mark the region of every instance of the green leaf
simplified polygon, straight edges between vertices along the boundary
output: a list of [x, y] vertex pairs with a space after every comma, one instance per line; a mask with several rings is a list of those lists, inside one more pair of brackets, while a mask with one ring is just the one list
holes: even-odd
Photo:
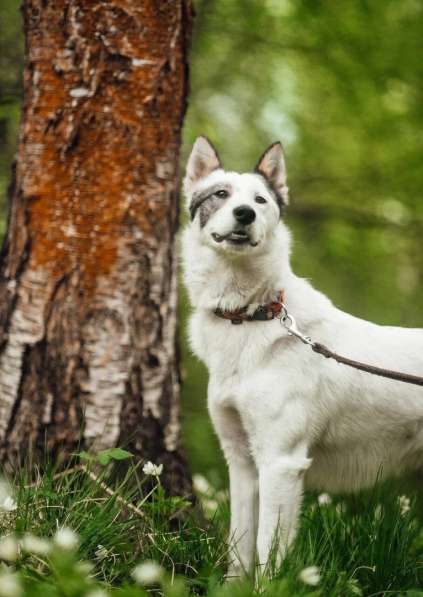
[[109, 464], [111, 460], [121, 461], [129, 458], [133, 457], [133, 454], [121, 448], [112, 448], [104, 450], [98, 452], [97, 457], [98, 461], [103, 465]]
[[121, 448], [117, 447], [115, 448], [111, 448], [100, 451], [97, 453], [91, 453], [84, 451], [77, 454], [82, 460], [93, 462], [95, 461], [98, 462], [104, 466], [108, 465], [113, 459], [118, 461], [127, 459], [133, 457], [133, 454]]
[[91, 454], [85, 451], [82, 451], [82, 452], [75, 454], [80, 458], [83, 460], [92, 461], [96, 461], [97, 459], [96, 455], [95, 454]]
[[121, 448], [117, 447], [115, 448], [110, 448], [110, 449], [99, 452], [99, 454], [106, 454], [111, 458], [109, 459], [118, 460], [124, 460], [133, 457], [133, 454]]
[[100, 464], [104, 465], [104, 466], [109, 464], [111, 460], [111, 458], [107, 451], [102, 451], [97, 454], [97, 459]]

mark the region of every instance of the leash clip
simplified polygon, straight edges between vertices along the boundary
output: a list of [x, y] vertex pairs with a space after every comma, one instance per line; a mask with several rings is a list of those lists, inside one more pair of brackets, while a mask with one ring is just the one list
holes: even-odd
[[282, 302], [282, 308], [280, 317], [280, 321], [281, 325], [287, 329], [289, 335], [295, 336], [299, 339], [305, 344], [312, 346], [315, 344], [310, 337], [303, 334], [299, 331], [295, 318], [288, 311], [285, 305]]

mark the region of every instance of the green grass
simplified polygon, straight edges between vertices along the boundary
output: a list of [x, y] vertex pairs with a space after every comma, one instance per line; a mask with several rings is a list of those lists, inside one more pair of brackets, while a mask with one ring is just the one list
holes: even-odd
[[[165, 497], [158, 477], [144, 475], [140, 468], [131, 467], [122, 479], [112, 473], [110, 466], [84, 460], [72, 469], [58, 473], [49, 466], [30, 481], [23, 471], [13, 481], [16, 510], [0, 512], [0, 533], [23, 545], [18, 556], [6, 558], [0, 569], [0, 596], [56, 597], [105, 596], [134, 597], [147, 594], [181, 597], [196, 594], [214, 597], [242, 597], [261, 593], [270, 597], [294, 595], [351, 596], [407, 595], [411, 597], [423, 596], [423, 534], [413, 499], [407, 512], [402, 511], [398, 493], [393, 486], [382, 486], [353, 498], [338, 498], [320, 506], [316, 495], [306, 495], [298, 540], [279, 570], [272, 561], [269, 567], [270, 578], [260, 580], [254, 587], [253, 579], [224, 583], [225, 564], [229, 556], [226, 540], [229, 514], [226, 493], [204, 488], [195, 507], [184, 499]], [[138, 583], [132, 572], [139, 564], [151, 560], [161, 566], [155, 571], [157, 583], [142, 587], [147, 568], [138, 568]], [[315, 586], [305, 584], [299, 577], [301, 571], [311, 565], [319, 568], [320, 582]], [[77, 533], [77, 544], [66, 547], [54, 536], [63, 526]], [[28, 533], [47, 540], [48, 553], [39, 552], [28, 544]], [[0, 555], [6, 554], [4, 540], [0, 544]]]

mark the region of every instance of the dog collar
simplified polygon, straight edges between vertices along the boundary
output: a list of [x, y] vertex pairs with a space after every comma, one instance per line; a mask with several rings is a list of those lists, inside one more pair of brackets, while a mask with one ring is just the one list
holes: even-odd
[[284, 297], [284, 291], [280, 290], [278, 293], [278, 297], [277, 301], [271, 302], [260, 306], [251, 314], [247, 314], [248, 305], [239, 309], [233, 311], [225, 310], [218, 308], [214, 311], [215, 315], [221, 318], [229, 320], [235, 325], [241, 324], [245, 321], [269, 321], [276, 318], [280, 318], [283, 307]]

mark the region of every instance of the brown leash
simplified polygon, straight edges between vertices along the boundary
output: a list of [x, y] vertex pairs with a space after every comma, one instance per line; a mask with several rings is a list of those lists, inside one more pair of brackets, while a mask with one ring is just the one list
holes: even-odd
[[229, 320], [234, 324], [241, 324], [245, 321], [268, 321], [276, 318], [280, 319], [281, 324], [286, 328], [289, 334], [296, 337], [304, 343], [309, 345], [313, 351], [329, 359], [333, 359], [339, 363], [371, 374], [414, 385], [423, 386], [423, 377], [383, 368], [353, 360], [337, 354], [321, 343], [313, 342], [310, 337], [303, 334], [299, 331], [295, 319], [288, 311], [283, 301], [283, 291], [279, 291], [278, 300], [267, 305], [262, 305], [251, 315], [246, 315], [247, 307], [234, 311], [225, 311], [218, 309], [214, 312], [217, 316]]
[[423, 386], [423, 377], [421, 377], [375, 366], [359, 362], [339, 355], [322, 344], [314, 342], [310, 345], [313, 351], [322, 355], [327, 358], [333, 359], [337, 362], [362, 371], [383, 377], [403, 382], [420, 386]]
[[337, 354], [321, 343], [313, 342], [310, 337], [304, 335], [298, 330], [295, 319], [292, 315], [288, 313], [286, 306], [283, 303], [280, 321], [283, 326], [287, 329], [289, 334], [293, 335], [299, 339], [304, 343], [310, 345], [313, 351], [324, 356], [324, 357], [333, 359], [337, 362], [356, 369], [375, 375], [419, 386], [423, 386], [423, 377], [383, 368], [353, 360]]

